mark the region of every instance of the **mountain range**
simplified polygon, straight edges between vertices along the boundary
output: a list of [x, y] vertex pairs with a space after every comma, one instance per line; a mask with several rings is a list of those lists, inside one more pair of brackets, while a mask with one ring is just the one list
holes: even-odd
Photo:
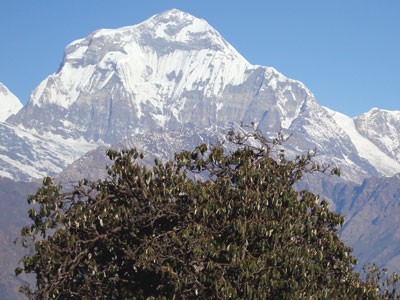
[[[18, 100], [4, 85], [0, 84], [0, 176], [12, 183], [30, 186], [45, 175], [56, 176], [65, 183], [83, 177], [95, 178], [103, 176], [104, 166], [108, 164], [104, 154], [108, 147], [122, 148], [135, 146], [146, 154], [149, 164], [154, 157], [170, 158], [174, 152], [197, 145], [201, 142], [213, 143], [224, 138], [228, 129], [253, 124], [270, 138], [280, 132], [291, 136], [284, 146], [288, 154], [304, 153], [310, 149], [317, 149], [316, 159], [339, 167], [343, 174], [341, 179], [327, 177], [312, 179], [303, 186], [320, 193], [331, 201], [332, 208], [346, 216], [347, 220], [341, 233], [361, 262], [374, 261], [393, 270], [400, 270], [400, 258], [397, 247], [399, 237], [396, 216], [400, 209], [398, 204], [400, 163], [400, 111], [390, 111], [374, 108], [365, 114], [352, 118], [320, 105], [310, 90], [300, 81], [289, 79], [272, 67], [251, 64], [242, 56], [207, 22], [182, 11], [174, 9], [154, 16], [140, 24], [116, 29], [101, 29], [66, 46], [63, 60], [57, 72], [45, 78], [33, 92], [27, 105], [23, 108]], [[1, 197], [0, 203], [7, 203], [11, 210], [12, 203]], [[12, 226], [10, 221], [1, 230]]]

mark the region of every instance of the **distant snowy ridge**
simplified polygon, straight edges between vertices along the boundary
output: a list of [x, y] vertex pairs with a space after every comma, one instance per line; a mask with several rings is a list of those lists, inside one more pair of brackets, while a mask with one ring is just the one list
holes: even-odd
[[362, 135], [370, 140], [385, 153], [400, 162], [400, 111], [390, 111], [376, 108], [370, 109], [370, 111], [359, 116], [354, 119], [356, 128]]
[[0, 82], [0, 121], [4, 121], [10, 116], [18, 112], [23, 106], [19, 99], [12, 93], [9, 90], [5, 85]]
[[[400, 162], [387, 154], [372, 141], [367, 136], [363, 136], [358, 130], [355, 123], [358, 119], [359, 125], [360, 123], [360, 117], [353, 119], [345, 115], [327, 108], [325, 108], [335, 120], [337, 124], [350, 138], [355, 146], [359, 156], [367, 160], [381, 172], [381, 175], [388, 176], [392, 176], [400, 171]], [[383, 140], [387, 140], [387, 135], [381, 130], [380, 136]], [[374, 126], [369, 126], [367, 132], [373, 131]], [[400, 146], [397, 142], [397, 147]], [[397, 125], [400, 125], [399, 121]]]

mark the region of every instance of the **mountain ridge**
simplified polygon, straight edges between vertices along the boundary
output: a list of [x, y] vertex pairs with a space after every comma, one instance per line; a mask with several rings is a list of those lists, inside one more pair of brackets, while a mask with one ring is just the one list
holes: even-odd
[[[33, 93], [28, 104], [8, 120], [10, 124], [29, 131], [33, 129], [40, 134], [50, 133], [68, 139], [84, 138], [91, 144], [114, 144], [123, 139], [132, 138], [136, 135], [156, 131], [177, 131], [187, 128], [201, 130], [215, 126], [226, 128], [239, 124], [254, 124], [262, 131], [271, 136], [281, 130], [294, 136], [292, 151], [306, 151], [315, 147], [320, 151], [321, 160], [327, 160], [344, 169], [347, 179], [359, 182], [365, 177], [379, 175], [391, 176], [400, 171], [400, 165], [397, 158], [400, 148], [388, 152], [374, 139], [374, 155], [359, 155], [357, 149], [363, 146], [343, 129], [326, 109], [321, 106], [307, 87], [299, 81], [288, 78], [271, 67], [250, 64], [208, 23], [187, 13], [174, 9], [155, 16], [139, 24], [116, 29], [101, 29], [66, 46], [63, 62], [58, 72], [44, 79]], [[375, 158], [381, 155], [387, 159], [378, 163]], [[364, 139], [373, 138], [364, 134]]]

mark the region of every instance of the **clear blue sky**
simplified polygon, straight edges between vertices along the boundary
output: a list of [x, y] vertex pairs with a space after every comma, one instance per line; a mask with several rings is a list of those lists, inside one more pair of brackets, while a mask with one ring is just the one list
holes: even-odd
[[351, 116], [357, 115], [376, 107], [400, 111], [400, 0], [334, 0], [330, 1], [312, 0], [249, 0], [245, 1], [205, 0], [188, 0], [184, 1], [160, 0], [141, 1], [125, 0], [0, 0], [0, 80], [26, 104], [33, 89], [48, 75], [57, 71], [62, 59], [64, 46], [76, 39], [81, 38], [100, 28], [115, 28], [139, 23], [153, 15], [172, 8], [178, 8], [206, 20], [214, 27], [251, 63], [274, 67], [288, 77], [303, 81], [315, 95], [321, 104]]

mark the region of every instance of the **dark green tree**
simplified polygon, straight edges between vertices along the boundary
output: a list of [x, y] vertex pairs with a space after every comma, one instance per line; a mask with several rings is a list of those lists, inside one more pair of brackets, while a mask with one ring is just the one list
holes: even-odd
[[259, 299], [379, 299], [376, 281], [363, 281], [353, 269], [355, 262], [350, 249], [340, 241], [337, 231], [344, 218], [330, 211], [327, 202], [306, 191], [298, 192], [293, 189], [293, 184], [300, 180], [305, 172], [320, 170], [309, 153], [288, 161], [283, 153], [256, 132], [252, 134], [230, 134], [230, 139], [237, 148], [227, 153], [221, 144], [209, 148], [203, 144], [191, 151], [184, 151], [175, 155], [175, 159], [163, 164], [156, 161], [151, 170], [140, 164], [141, 155], [134, 149], [117, 152], [110, 150], [107, 155], [115, 162], [108, 170], [109, 178], [95, 182], [82, 181], [71, 191], [65, 192], [49, 178], [45, 178], [42, 187], [28, 200], [32, 207], [28, 213], [34, 224], [22, 229], [22, 243], [33, 250], [22, 259], [21, 266], [15, 273], [33, 273], [36, 277], [36, 288], [23, 287], [23, 292], [32, 299]]

